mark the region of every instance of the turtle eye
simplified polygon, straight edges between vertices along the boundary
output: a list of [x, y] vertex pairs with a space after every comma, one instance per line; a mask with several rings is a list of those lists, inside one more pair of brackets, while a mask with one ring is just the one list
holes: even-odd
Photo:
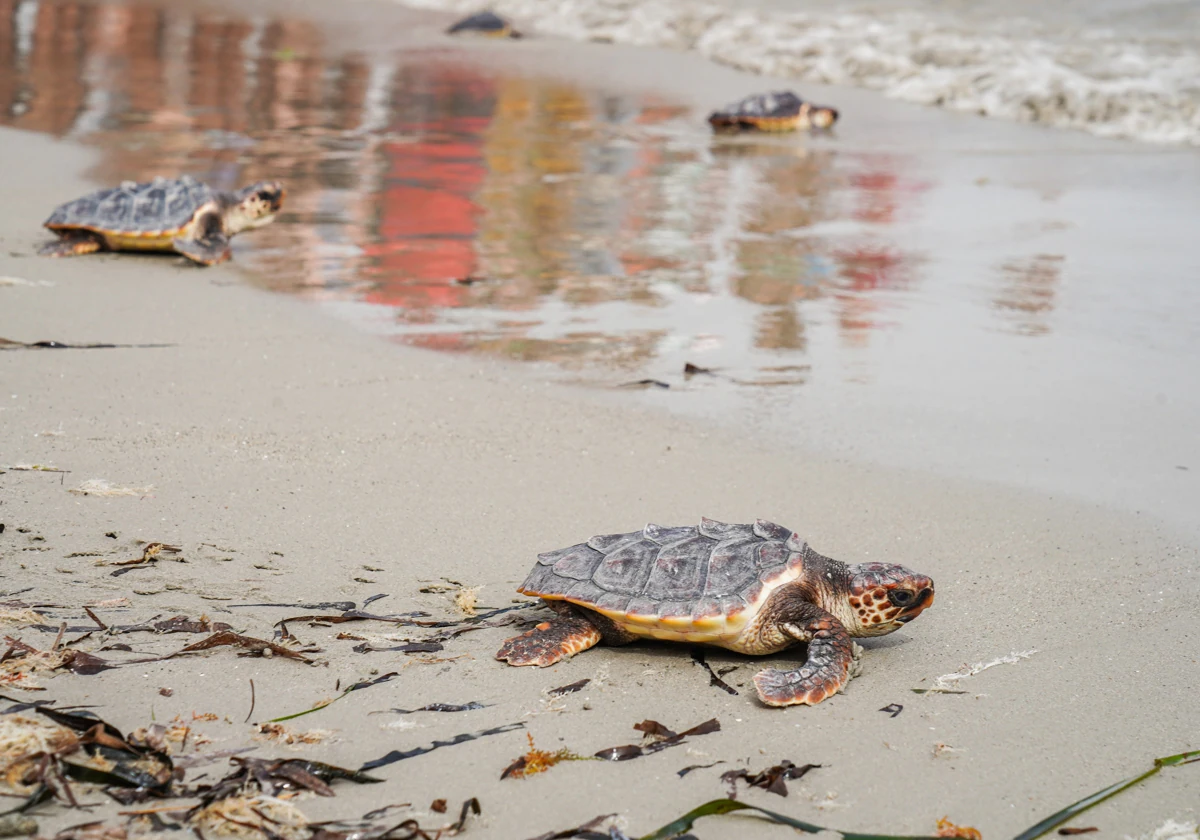
[[899, 607], [905, 607], [911, 605], [914, 601], [916, 596], [912, 591], [903, 589], [894, 589], [889, 592], [888, 597], [892, 604]]

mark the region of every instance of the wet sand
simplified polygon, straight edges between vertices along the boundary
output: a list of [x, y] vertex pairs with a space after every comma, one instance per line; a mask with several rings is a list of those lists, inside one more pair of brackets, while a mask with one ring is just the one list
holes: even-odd
[[[741, 694], [719, 692], [679, 646], [597, 649], [546, 670], [509, 668], [491, 658], [512, 627], [465, 633], [436, 654], [356, 653], [341, 629], [381, 646], [429, 634], [366, 623], [338, 627], [288, 626], [319, 663], [236, 657], [232, 648], [82, 676], [61, 673], [28, 697], [85, 704], [122, 729], [211, 711], [220, 719], [193, 724], [212, 740], [199, 753], [255, 744], [255, 756], [297, 755], [347, 766], [514, 722], [525, 728], [443, 748], [378, 769], [386, 785], [335, 785], [337, 797], [296, 800], [311, 819], [354, 817], [387, 803], [458, 802], [478, 796], [484, 816], [466, 835], [522, 839], [617, 811], [631, 834], [645, 833], [726, 790], [719, 773], [740, 767], [755, 771], [785, 760], [823, 765], [795, 783], [786, 801], [758, 789], [739, 794], [742, 800], [843, 830], [928, 834], [943, 814], [993, 837], [1016, 833], [1070, 802], [1148, 767], [1152, 758], [1199, 747], [1196, 545], [1151, 514], [1135, 515], [975, 480], [824, 458], [775, 441], [629, 404], [625, 395], [548, 384], [534, 372], [484, 358], [439, 355], [383, 342], [296, 300], [250, 288], [235, 265], [200, 271], [172, 259], [114, 256], [52, 261], [31, 256], [43, 237], [35, 225], [60, 197], [84, 191], [92, 155], [42, 136], [1, 129], [7, 194], [0, 212], [0, 274], [50, 285], [0, 285], [0, 336], [10, 339], [172, 345], [141, 349], [4, 351], [0, 356], [0, 466], [52, 465], [66, 474], [10, 470], [0, 474], [2, 593], [34, 587], [16, 598], [47, 607], [48, 624], [86, 625], [82, 604], [127, 596], [130, 607], [95, 610], [107, 624], [130, 624], [159, 615], [207, 615], [253, 637], [270, 638], [275, 620], [312, 610], [236, 607], [246, 603], [355, 600], [387, 592], [370, 610], [461, 618], [448, 594], [418, 592], [447, 578], [479, 589], [480, 607], [508, 607], [537, 552], [653, 522], [771, 519], [801, 531], [817, 550], [848, 562], [887, 559], [913, 566], [937, 581], [937, 605], [900, 633], [865, 643], [864, 672], [845, 693], [815, 708], [767, 709], [754, 698], [750, 678], [764, 662], [715, 651], [708, 658]], [[1143, 834], [1169, 818], [1195, 820], [1200, 774], [1185, 766], [1166, 772], [1083, 817], [1106, 837]], [[680, 730], [715, 716], [722, 730], [629, 763], [568, 762], [524, 781], [498, 778], [533, 736], [539, 748], [584, 753], [638, 741], [631, 725], [649, 717]], [[333, 731], [330, 741], [295, 749], [254, 742], [251, 723], [311, 708], [349, 684], [393, 671], [399, 675], [291, 724]], [[962, 696], [911, 693], [966, 665], [1033, 649], [1037, 654], [962, 681]], [[97, 652], [114, 663], [177, 650], [201, 635], [123, 636], [133, 652]], [[699, 822], [696, 836], [788, 836], [788, 830], [730, 816]], [[180, 545], [182, 553], [116, 578], [108, 565], [140, 554], [139, 540]], [[109, 801], [84, 816], [53, 805], [39, 809], [41, 833], [116, 814]], [[128, 497], [80, 496], [69, 491], [92, 478], [150, 490]], [[472, 701], [491, 705], [459, 714], [371, 715], [388, 709]], [[585, 678], [589, 687], [548, 704], [543, 690]], [[56, 633], [17, 628], [13, 635], [44, 649]], [[727, 763], [677, 778], [679, 768], [720, 760]], [[97, 635], [79, 646], [96, 652], [107, 641]], [[896, 718], [878, 710], [893, 703], [905, 706]], [[425, 812], [426, 826], [450, 821]]]

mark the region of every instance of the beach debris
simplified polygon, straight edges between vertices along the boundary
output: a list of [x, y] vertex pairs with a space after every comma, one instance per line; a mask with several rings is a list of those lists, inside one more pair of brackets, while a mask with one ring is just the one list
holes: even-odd
[[524, 723], [514, 722], [470, 733], [462, 733], [447, 741], [435, 740], [428, 746], [403, 751], [394, 750], [381, 757], [368, 762], [362, 765], [362, 771], [370, 770], [429, 753], [441, 748], [452, 746], [490, 736], [509, 732], [524, 728]]
[[477, 614], [476, 610], [478, 601], [477, 600], [478, 593], [482, 587], [481, 586], [467, 587], [464, 586], [456, 592], [453, 599], [456, 606], [465, 616], [473, 617]]
[[673, 731], [656, 721], [647, 719], [635, 724], [633, 728], [644, 733], [644, 743], [640, 745], [627, 745], [608, 748], [594, 753], [595, 757], [611, 761], [624, 761], [651, 754], [684, 743], [685, 738], [720, 731], [720, 723], [714, 718], [678, 733]]
[[963, 680], [974, 676], [998, 665], [1015, 664], [1039, 652], [1035, 649], [1024, 651], [1015, 651], [1010, 654], [998, 657], [986, 662], [980, 662], [964, 667], [958, 671], [937, 677], [932, 686], [926, 689], [911, 689], [916, 693], [931, 693], [964, 694], [969, 692], [959, 690], [958, 684]]
[[897, 717], [903, 710], [904, 706], [900, 704], [893, 703], [878, 710], [881, 712], [888, 713], [893, 718]]
[[[933, 840], [928, 837], [900, 837], [893, 835], [881, 835], [844, 832], [810, 823], [767, 809], [726, 798], [709, 801], [691, 810], [655, 831], [648, 834], [639, 836], [639, 840], [668, 840], [679, 837], [692, 829], [696, 821], [707, 816], [720, 815], [738, 811], [753, 811], [774, 823], [798, 829], [811, 834], [826, 832], [856, 840]], [[579, 835], [564, 834], [560, 835], [548, 834], [543, 837], [570, 837]]]
[[697, 375], [715, 375], [714, 369], [698, 366], [689, 362], [685, 363], [683, 373], [686, 378]]
[[[62, 474], [66, 474], [72, 472], [69, 470], [64, 470], [50, 465], [34, 464], [17, 464], [5, 467], [6, 470], [22, 472], [44, 472]], [[24, 529], [18, 528], [18, 533], [27, 533], [29, 529]]]
[[322, 710], [352, 692], [375, 686], [389, 681], [397, 676], [399, 672], [389, 672], [372, 679], [357, 682], [342, 690], [340, 694], [309, 709], [300, 712], [271, 719], [269, 723], [280, 723]]
[[266, 722], [257, 725], [258, 734], [254, 736], [254, 740], [274, 742], [289, 745], [308, 745], [320, 743], [329, 739], [333, 733], [328, 730], [315, 729], [302, 732], [298, 732], [278, 723]]
[[266, 794], [230, 796], [209, 802], [188, 814], [187, 821], [199, 836], [233, 837], [239, 840], [307, 840], [311, 832], [309, 820], [291, 801]]
[[1094, 827], [1066, 827], [1057, 829], [1057, 833], [1062, 836], [1072, 836], [1082, 834], [1091, 833], [1099, 831], [1098, 827], [1092, 826]]
[[952, 757], [952, 754], [962, 752], [962, 749], [953, 747], [943, 742], [938, 742], [934, 744], [932, 751], [933, 758]]
[[24, 836], [36, 834], [37, 830], [37, 823], [34, 819], [19, 813], [11, 813], [0, 816], [0, 838]]
[[660, 380], [649, 378], [622, 383], [616, 387], [620, 388], [651, 388], [668, 389], [671, 387], [669, 383]]
[[330, 783], [339, 779], [361, 784], [379, 783], [383, 780], [368, 775], [361, 770], [355, 771], [320, 762], [297, 758], [277, 759], [263, 759], [235, 756], [229, 760], [236, 766], [233, 771], [216, 783], [199, 791], [199, 798], [206, 805], [219, 800], [241, 795], [250, 790], [256, 790], [265, 796], [274, 796], [287, 791], [305, 790], [327, 798], [335, 795]]
[[197, 620], [184, 615], [178, 615], [166, 620], [153, 622], [151, 626], [155, 632], [160, 634], [183, 633], [199, 633], [206, 632], [211, 633], [232, 630], [231, 625], [223, 622], [213, 622], [207, 616], [203, 615]]
[[677, 777], [682, 778], [696, 770], [710, 768], [717, 765], [727, 763], [723, 760], [719, 760], [708, 764], [703, 764], [691, 765], [683, 768], [677, 772]]
[[739, 779], [754, 787], [758, 787], [784, 797], [788, 795], [786, 781], [801, 778], [813, 769], [818, 769], [823, 765], [807, 764], [799, 767], [789, 760], [783, 760], [779, 764], [753, 774], [745, 769], [730, 770], [721, 775], [721, 781], [729, 785], [729, 799], [736, 799], [736, 783]]
[[235, 633], [230, 630], [222, 630], [202, 640], [187, 646], [162, 658], [166, 659], [223, 646], [242, 647], [247, 652], [238, 654], [240, 656], [261, 656], [268, 657], [276, 655], [310, 664], [314, 661], [301, 653], [267, 641]]
[[79, 805], [68, 779], [105, 786], [106, 793], [123, 802], [168, 794], [175, 779], [173, 763], [165, 751], [132, 736], [127, 739], [114, 727], [87, 711], [63, 711], [41, 706], [34, 711], [41, 719], [18, 714], [0, 717], [0, 780], [17, 794], [29, 798], [18, 810], [24, 810], [53, 796], [72, 806]]
[[717, 687], [729, 694], [736, 696], [740, 693], [723, 680], [712, 668], [707, 661], [703, 651], [699, 648], [692, 648], [691, 652], [691, 658], [694, 663], [703, 667], [710, 674], [710, 685]]
[[395, 708], [372, 712], [368, 714], [385, 714], [389, 713], [405, 715], [420, 712], [435, 712], [446, 713], [479, 710], [488, 707], [492, 704], [483, 704], [473, 701], [465, 704], [456, 704], [434, 703], [423, 706], [416, 709], [405, 709]]
[[379, 647], [374, 646], [368, 641], [354, 646], [352, 650], [357, 653], [380, 652], [384, 651], [410, 653], [433, 653], [442, 651], [444, 647], [440, 642], [421, 641], [417, 642], [411, 642], [393, 646]]
[[529, 839], [530, 840], [569, 840], [569, 838], [586, 837], [591, 840], [595, 838], [612, 838], [616, 840], [625, 836], [615, 825], [618, 816], [616, 813], [598, 816], [581, 825], [558, 831], [548, 832]]
[[577, 692], [581, 690], [591, 682], [591, 678], [585, 678], [576, 682], [555, 688], [549, 689], [546, 693], [550, 696], [555, 697]]
[[103, 343], [77, 344], [67, 343], [54, 340], [44, 340], [32, 342], [23, 342], [0, 338], [0, 350], [39, 349], [132, 349], [173, 347], [177, 345], [156, 343], [150, 344], [125, 344]]
[[34, 675], [64, 669], [83, 676], [94, 675], [115, 666], [100, 658], [85, 652], [59, 646], [62, 633], [61, 628], [59, 638], [50, 650], [41, 650], [11, 636], [4, 637], [8, 647], [0, 657], [0, 687], [13, 688], [24, 690], [44, 690]]
[[1116, 783], [1091, 794], [1044, 819], [1017, 836], [1014, 840], [1033, 840], [1058, 827], [1099, 803], [1154, 776], [1164, 768], [1196, 763], [1200, 763], [1200, 750], [1194, 750], [1155, 759], [1152, 767], [1136, 776]]
[[947, 815], [937, 820], [936, 831], [936, 836], [940, 838], [954, 838], [957, 840], [982, 840], [982, 835], [977, 829], [970, 827], [960, 826], [950, 821]]
[[77, 487], [69, 489], [68, 492], [79, 495], [90, 496], [113, 497], [127, 496], [138, 497], [146, 496], [154, 489], [153, 485], [138, 487], [118, 485], [104, 479], [90, 479], [83, 482]]
[[447, 800], [443, 798], [440, 798], [433, 801], [430, 806], [430, 810], [436, 813], [445, 813], [447, 809]]
[[[160, 554], [178, 554], [183, 550], [179, 547], [158, 542], [146, 544], [140, 557], [129, 560], [112, 563], [98, 562], [97, 565], [110, 565], [124, 567], [112, 572], [111, 576], [115, 577], [156, 562]], [[179, 562], [186, 562], [181, 557]]]
[[491, 11], [485, 11], [472, 14], [456, 22], [446, 30], [446, 34], [473, 34], [497, 38], [509, 38], [514, 39], [522, 37], [521, 33], [514, 29], [508, 20]]
[[27, 625], [40, 625], [45, 623], [46, 618], [34, 610], [29, 604], [18, 601], [11, 601], [7, 602], [0, 602], [0, 624]]
[[544, 772], [553, 766], [563, 761], [595, 760], [595, 757], [581, 756], [564, 747], [553, 753], [536, 749], [532, 733], [527, 733], [529, 748], [528, 752], [518, 758], [505, 768], [500, 777], [501, 779], [512, 778], [520, 779], [538, 773]]
[[101, 565], [128, 566], [155, 562], [160, 554], [176, 554], [182, 551], [181, 547], [160, 542], [152, 542], [146, 544], [140, 557], [129, 560]]

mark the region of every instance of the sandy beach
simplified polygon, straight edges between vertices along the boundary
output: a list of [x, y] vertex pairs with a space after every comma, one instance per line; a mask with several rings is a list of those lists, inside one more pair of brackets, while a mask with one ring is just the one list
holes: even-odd
[[[1170, 505], [1122, 505], [968, 470], [920, 469], [900, 458], [846, 457], [786, 443], [779, 432], [673, 413], [623, 392], [565, 385], [534, 369], [479, 355], [441, 354], [398, 345], [243, 273], [253, 245], [237, 240], [234, 263], [201, 271], [174, 257], [37, 258], [41, 219], [60, 201], [92, 189], [101, 153], [41, 134], [0, 127], [6, 200], [1, 208], [0, 334], [11, 341], [154, 345], [95, 349], [0, 349], [0, 592], [5, 617], [32, 607], [45, 620], [6, 619], [5, 635], [46, 651], [65, 622], [74, 645], [113, 666], [97, 674], [34, 673], [43, 691], [4, 689], [7, 700], [83, 704], [123, 731], [179, 718], [193, 729], [182, 756], [251, 747], [251, 758], [302, 757], [355, 769], [393, 752], [439, 747], [371, 770], [383, 784], [334, 783], [335, 797], [300, 796], [291, 802], [311, 820], [353, 819], [386, 805], [411, 802], [378, 822], [413, 813], [426, 828], [450, 823], [471, 796], [482, 806], [462, 835], [523, 840], [616, 812], [629, 835], [640, 836], [728, 790], [720, 774], [789, 762], [821, 765], [788, 786], [788, 798], [742, 785], [738, 799], [838, 830], [928, 836], [942, 815], [991, 837], [1013, 836], [1073, 801], [1150, 768], [1153, 758], [1200, 748], [1199, 552], [1176, 488]], [[900, 633], [864, 642], [863, 671], [843, 693], [815, 707], [767, 708], [755, 698], [751, 677], [768, 662], [715, 650], [706, 657], [739, 694], [721, 692], [678, 644], [598, 648], [547, 669], [506, 667], [492, 656], [521, 625], [488, 627], [441, 640], [442, 650], [382, 650], [435, 636], [437, 628], [293, 621], [286, 627], [310, 664], [278, 655], [242, 657], [230, 646], [149, 662], [205, 638], [205, 633], [101, 633], [82, 607], [112, 627], [182, 616], [228, 623], [236, 633], [279, 643], [279, 619], [340, 611], [299, 606], [346, 600], [383, 616], [423, 611], [429, 620], [463, 621], [455, 593], [476, 587], [479, 613], [525, 602], [515, 591], [540, 552], [647, 524], [695, 524], [702, 515], [736, 523], [766, 518], [797, 530], [819, 551], [846, 562], [901, 562], [936, 580], [937, 604]], [[1171, 767], [1072, 823], [1099, 827], [1098, 838], [1140, 837], [1168, 820], [1198, 821], [1200, 768]], [[499, 777], [530, 745], [584, 755], [641, 740], [633, 725], [649, 718], [679, 731], [715, 717], [721, 730], [631, 762], [567, 761], [525, 780]], [[33, 810], [42, 837], [89, 820], [123, 825], [123, 806], [80, 784], [86, 814], [52, 802]], [[520, 59], [483, 47], [480, 62], [571, 63], [582, 76], [595, 71], [600, 48], [546, 41]], [[646, 71], [695, 66], [698, 58], [618, 47], [623, 60], [607, 83], [646, 88]], [[695, 837], [785, 837], [793, 830], [736, 814], [699, 821]], [[844, 96], [875, 122], [903, 115], [900, 138], [924, 136], [919, 109], [851, 91]], [[264, 741], [258, 725], [338, 697], [336, 705], [286, 723], [293, 731], [326, 730], [310, 744]], [[1027, 146], [1103, 142], [1003, 124], [994, 136]], [[913, 693], [956, 671], [1007, 657], [1014, 659], [953, 682], [961, 693]], [[712, 69], [716, 99], [754, 82], [742, 73]], [[182, 549], [114, 577], [155, 541]], [[435, 703], [486, 705], [460, 713], [393, 713]], [[229, 771], [224, 757], [187, 772], [213, 782]], [[129, 490], [127, 496], [77, 493], [95, 479]], [[351, 18], [414, 14], [354, 3]], [[394, 672], [396, 677], [339, 697], [346, 686]], [[552, 698], [546, 690], [587, 679], [584, 689]], [[938, 114], [939, 125], [964, 125], [965, 116]], [[963, 462], [987, 463], [964, 443]], [[981, 176], [1006, 177], [985, 158]], [[451, 745], [457, 734], [498, 732]], [[1073, 432], [1046, 424], [1067, 446]], [[682, 767], [725, 762], [678, 777]], [[433, 32], [443, 17], [417, 17]]]

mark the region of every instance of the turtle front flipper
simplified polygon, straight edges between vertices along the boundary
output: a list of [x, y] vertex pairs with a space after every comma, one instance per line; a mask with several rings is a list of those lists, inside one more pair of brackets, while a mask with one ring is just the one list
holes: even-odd
[[856, 657], [856, 648], [844, 626], [833, 616], [811, 603], [797, 604], [798, 609], [781, 624], [780, 629], [788, 635], [808, 645], [808, 658], [804, 665], [794, 670], [765, 669], [754, 676], [754, 682], [761, 700], [769, 706], [783, 706], [801, 704], [814, 705], [842, 690], [849, 680]]
[[507, 640], [496, 654], [496, 658], [515, 666], [534, 665], [545, 667], [572, 656], [599, 643], [602, 637], [600, 630], [585, 618], [575, 615], [560, 615], [541, 623], [521, 635]]
[[43, 256], [67, 256], [82, 255], [96, 252], [102, 249], [103, 243], [100, 236], [88, 231], [64, 231], [57, 240], [48, 243], [39, 249], [39, 254]]
[[176, 238], [173, 242], [173, 247], [177, 252], [199, 264], [207, 266], [222, 262], [230, 258], [231, 254], [229, 239], [222, 229], [206, 233], [202, 238]]

